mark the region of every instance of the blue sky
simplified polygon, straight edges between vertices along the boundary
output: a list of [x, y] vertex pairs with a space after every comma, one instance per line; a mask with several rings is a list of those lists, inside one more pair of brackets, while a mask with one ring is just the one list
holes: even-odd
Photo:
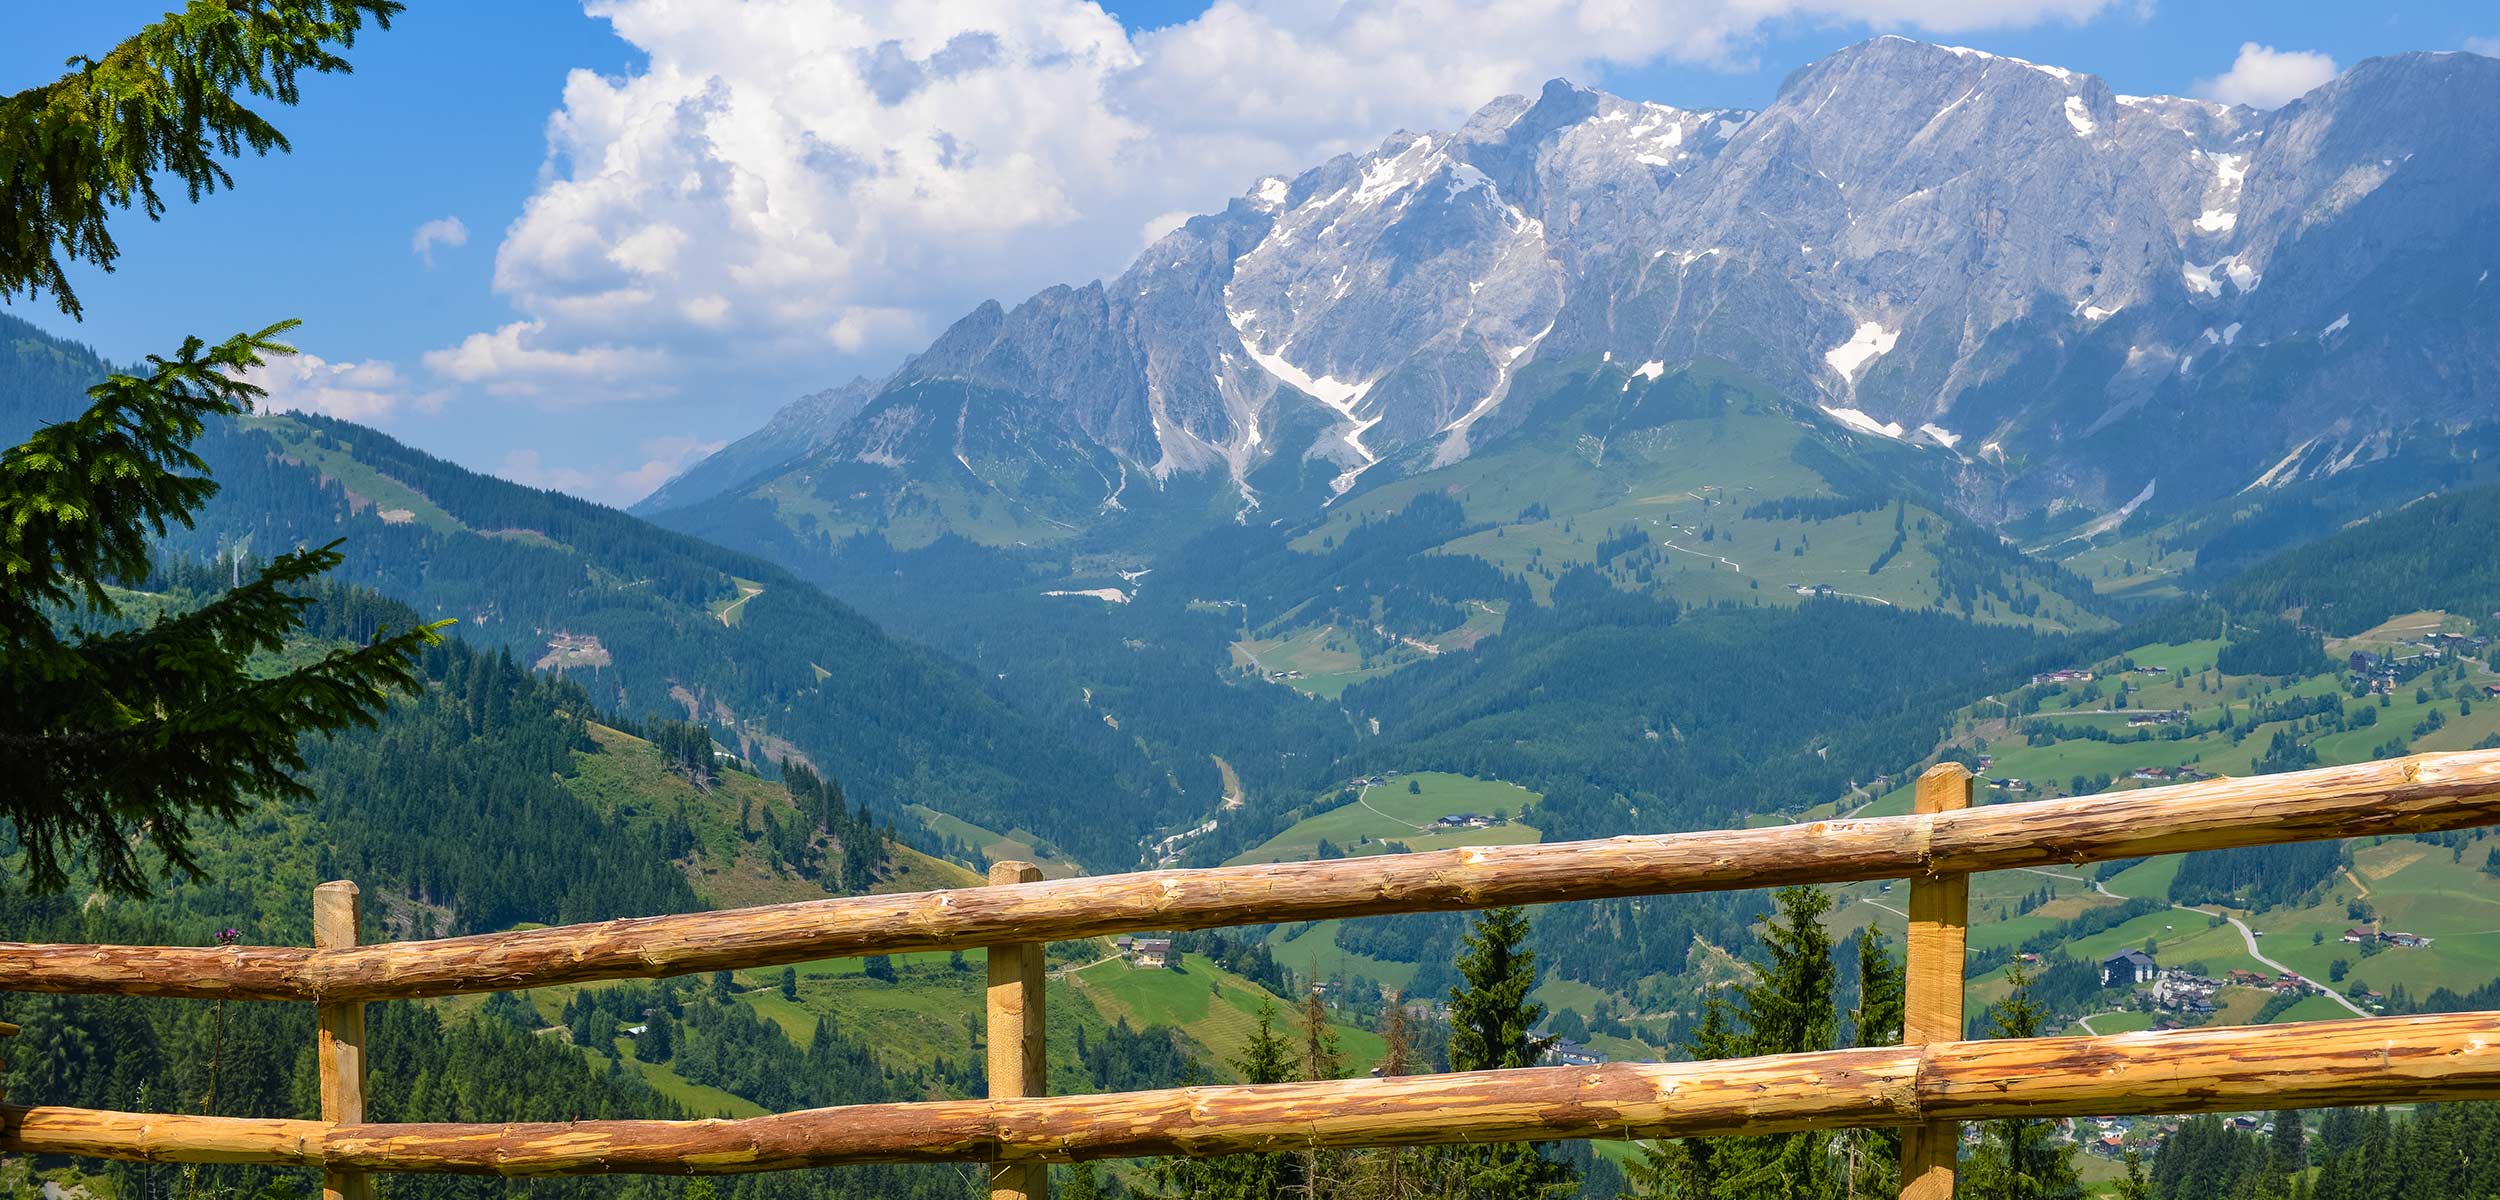
[[[1565, 0], [1470, 6], [1451, 0], [1232, 0], [1218, 12], [1191, 0], [1113, 2], [1105, 13], [1080, 0], [947, 0], [895, 7], [850, 0], [599, 0], [596, 16], [569, 0], [424, 0], [352, 51], [356, 74], [310, 81], [301, 108], [274, 113], [295, 153], [236, 164], [237, 189], [115, 227], [126, 255], [115, 273], [76, 272], [85, 322], [22, 299], [10, 311], [124, 361], [180, 340], [301, 316], [304, 358], [270, 381], [287, 403], [367, 420], [456, 462], [618, 503], [634, 498], [710, 446], [743, 435], [794, 394], [890, 367], [976, 301], [1114, 273], [1178, 214], [1214, 209], [1264, 171], [1290, 171], [1402, 127], [1445, 126], [1493, 95], [1560, 73], [1630, 96], [1692, 107], [1758, 107], [1793, 68], [1876, 31], [1899, 31], [2094, 72], [2126, 94], [2296, 86], [2319, 72], [2387, 52], [2500, 46], [2500, 8], [2483, 2], [2194, 2], [2183, 0], [1751, 0], [1740, 17], [1718, 0], [1661, 0], [1621, 29]], [[0, 88], [49, 80], [69, 54], [99, 52], [169, 1], [90, 0], [20, 10], [0, 51]], [[420, 226], [457, 220], [466, 240], [414, 247]], [[2241, 60], [2248, 42], [2288, 55]]]

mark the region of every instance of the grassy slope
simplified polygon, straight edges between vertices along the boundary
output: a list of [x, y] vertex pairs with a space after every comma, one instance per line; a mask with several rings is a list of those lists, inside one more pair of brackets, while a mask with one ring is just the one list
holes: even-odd
[[1069, 855], [1041, 837], [1021, 828], [1003, 834], [921, 805], [906, 805], [907, 809], [935, 833], [957, 839], [976, 848], [991, 861], [1015, 860], [1032, 862], [1040, 866], [1047, 879], [1067, 878], [1083, 873], [1081, 866]]
[[[1289, 1033], [1294, 1015], [1273, 994], [1195, 954], [1184, 955], [1178, 969], [1160, 970], [1136, 968], [1123, 961], [1104, 961], [1072, 971], [1065, 976], [1073, 989], [1109, 1020], [1126, 1019], [1134, 1028], [1157, 1024], [1175, 1025], [1204, 1047], [1215, 1061], [1228, 1062], [1240, 1055], [1255, 1032], [1256, 1016], [1262, 1005], [1273, 1005], [1279, 1033]], [[1361, 1074], [1377, 1063], [1385, 1048], [1378, 1035], [1366, 1029], [1339, 1027], [1340, 1048], [1352, 1073]]]
[[398, 481], [356, 457], [351, 448], [328, 443], [327, 436], [289, 419], [249, 417], [241, 419], [244, 426], [266, 432], [286, 448], [288, 455], [313, 467], [326, 479], [336, 481], [349, 492], [379, 511], [406, 510], [414, 521], [446, 534], [464, 531], [467, 526], [415, 488]]
[[[1355, 857], [1386, 852], [1385, 841], [1396, 840], [1417, 851], [1462, 846], [1526, 843], [1540, 840], [1540, 831], [1516, 819], [1541, 797], [1515, 784], [1437, 772], [1417, 772], [1388, 778], [1382, 785], [1359, 789], [1362, 799], [1307, 818], [1230, 861], [1235, 864], [1290, 861], [1314, 858], [1323, 838]], [[1507, 823], [1483, 829], [1428, 833], [1422, 828], [1444, 816], [1461, 813], [1493, 814], [1499, 811], [1514, 818]]]
[[[685, 867], [699, 897], [719, 908], [824, 898], [828, 893], [820, 883], [772, 871], [748, 835], [761, 835], [766, 808], [793, 815], [796, 809], [782, 786], [737, 771], [723, 771], [710, 791], [699, 790], [663, 765], [656, 747], [640, 738], [594, 723], [589, 729], [601, 752], [576, 754], [577, 775], [566, 785], [602, 810], [634, 819], [683, 812], [696, 835], [699, 850]], [[960, 865], [943, 862], [904, 846], [892, 845], [890, 870], [869, 890], [882, 894], [979, 885], [980, 879]], [[742, 805], [747, 821], [740, 827]]]
[[[2025, 779], [2035, 786], [2026, 794], [1989, 791], [1982, 799], [2033, 799], [2071, 794], [2074, 775], [2122, 777], [2138, 768], [2188, 766], [2223, 776], [2246, 776], [2284, 722], [2247, 726], [2259, 706], [2339, 691], [2339, 675], [2323, 674], [2285, 680], [2259, 676], [2222, 676], [2212, 672], [2221, 641], [2205, 640], [2178, 646], [2140, 646], [2128, 654], [2139, 667], [2169, 667], [2166, 676], [2128, 675], [2130, 709], [2179, 709], [2206, 725], [2228, 707], [2241, 737], [2214, 730], [2193, 737], [2118, 743], [2076, 738], [2035, 745], [1995, 716], [1995, 696], [1959, 713], [1952, 744], [1993, 754], [1988, 777]], [[2397, 737], [2417, 752], [2464, 749], [2500, 732], [2500, 704], [2469, 703], [2472, 712], [2460, 715], [2455, 698], [2416, 699], [2414, 685], [2407, 684], [2380, 706], [2376, 725], [2320, 734], [2308, 740], [2326, 766], [2370, 761], [2376, 748]], [[2087, 700], [2080, 688], [2061, 684], [2034, 717], [2128, 733], [2125, 714], [2106, 712], [2112, 697]], [[1911, 779], [1888, 781], [1886, 790], [1860, 816], [1896, 815], [1910, 811]], [[2444, 727], [2418, 738], [2410, 732], [2434, 710], [2439, 710]], [[2085, 664], [2107, 681], [2116, 658]], [[2469, 691], [2495, 678], [2478, 669], [2467, 682]], [[2347, 701], [2348, 709], [2377, 701]]]
[[[1868, 570], [1894, 537], [1892, 508], [1811, 521], [1744, 517], [1745, 509], [1766, 500], [1831, 495], [1829, 484], [1793, 457], [1800, 440], [1821, 434], [1784, 411], [1731, 409], [1723, 416], [1679, 421], [1617, 436], [1607, 445], [1562, 431], [1382, 486], [1341, 505], [1294, 544], [1312, 552], [1428, 491], [1445, 491], [1461, 501], [1471, 519], [1496, 526], [1449, 542], [1442, 551], [1479, 556], [1509, 572], [1524, 572], [1541, 598], [1549, 582], [1543, 573], [1594, 562], [1597, 544], [1620, 527], [1647, 531], [1660, 558], [1650, 585], [1619, 581], [1689, 602], [1799, 603], [1792, 586], [1822, 584], [1907, 608], [1937, 603], [1934, 548], [1943, 538], [1942, 517], [1914, 504], [1906, 510], [1907, 546], [1876, 574]], [[1979, 619], [2067, 628], [2104, 628], [2108, 623], [2050, 595], [2038, 618], [1982, 612]], [[1527, 520], [1526, 510], [1541, 503], [1550, 516]]]
[[[1753, 505], [1789, 497], [1830, 497], [1833, 486], [1798, 458], [1801, 446], [1835, 436], [1773, 402], [1741, 398], [1714, 415], [1686, 417], [1641, 429], [1598, 433], [1599, 418], [1570, 418], [1451, 465], [1383, 484], [1337, 505], [1291, 544], [1303, 553], [1324, 553], [1362, 525], [1395, 514], [1418, 496], [1436, 492], [1459, 500], [1470, 522], [1489, 527], [1445, 542], [1434, 552], [1474, 556], [1522, 579], [1541, 602], [1555, 577], [1576, 566], [1597, 565], [1616, 585], [1689, 603], [1798, 604], [1806, 597], [1794, 589], [1822, 587], [1872, 603], [1931, 609], [1942, 599], [1936, 570], [1949, 525], [1939, 512], [1913, 504], [1899, 511], [1904, 547], [1872, 572], [1896, 536], [1894, 506], [1811, 521], [1744, 515]], [[1431, 652], [1405, 644], [1364, 652], [1348, 630], [1286, 614], [1249, 631], [1233, 648], [1233, 666], [1302, 673], [1276, 682], [1331, 700], [1353, 683], [1422, 662]], [[1974, 613], [1975, 619], [2054, 629], [2105, 629], [2109, 622], [2054, 594], [2041, 594], [2037, 613], [2023, 616], [1990, 599]], [[1614, 389], [1630, 384], [1629, 398], [1683, 381], [1627, 379], [1618, 366], [1605, 366], [1588, 385], [1608, 394], [1600, 409], [1612, 409]], [[1487, 612], [1423, 641], [1436, 646], [1468, 645], [1498, 627], [1498, 614]], [[1649, 543], [1597, 563], [1599, 545], [1625, 529], [1646, 533]], [[1911, 468], [1894, 458], [1920, 453], [1887, 444], [1859, 447], [1894, 471]]]
[[[2400, 983], [2418, 996], [2440, 986], [2464, 991], [2500, 977], [2500, 884], [2479, 868], [2500, 840], [2500, 832], [2486, 831], [2461, 848], [2444, 848], [2407, 838], [2366, 840], [2352, 844], [2353, 871], [2309, 905], [2235, 914], [2260, 933], [2263, 952], [2304, 975], [2325, 982], [2335, 959], [2347, 961], [2353, 981], [2383, 992]], [[2068, 794], [2074, 774], [2123, 776], [2137, 767], [2190, 765], [2222, 775], [2245, 776], [2283, 722], [2257, 726], [2237, 742], [2221, 732], [2127, 744], [2071, 739], [2034, 746], [1987, 718], [1988, 704], [1965, 710], [1955, 741], [1995, 755], [1988, 776], [2028, 778], [2035, 790], [2020, 796], [1983, 789], [1982, 803]], [[2335, 673], [2288, 679], [2213, 674], [2221, 639], [2139, 647], [2126, 655], [2139, 667], [2164, 666], [2167, 676], [2129, 675], [2133, 708], [2183, 708], [2203, 722], [2227, 706], [2241, 727], [2259, 704], [2334, 693], [2341, 682]], [[2405, 741], [2411, 751], [2464, 749], [2500, 731], [2500, 704], [2477, 704], [2461, 716], [2454, 698], [2416, 699], [2414, 683], [2387, 697], [2375, 726], [2311, 735], [2307, 742], [2327, 765], [2366, 761], [2391, 738]], [[2116, 902], [2035, 873], [2008, 871], [1974, 878], [1974, 948], [2013, 945], [2088, 906]], [[2210, 974], [2261, 969], [2235, 930], [2197, 913], [2169, 910], [2072, 942], [2064, 949], [2077, 957], [2098, 957], [2150, 941], [2167, 964], [2203, 963]], [[2347, 905], [2364, 897], [2379, 911], [2387, 927], [2433, 938], [2427, 948], [2390, 949], [2365, 959], [2339, 937], [2353, 922]], [[2336, 653], [2400, 645], [2410, 636], [2461, 624], [2445, 613], [2408, 613], [2329, 647]], [[2165, 897], [2178, 862], [2175, 856], [2147, 861], [2107, 881], [2117, 896]], [[2125, 732], [2124, 716], [2092, 714], [2109, 701], [2086, 701], [2070, 686], [2042, 707], [2041, 716]], [[2006, 899], [2046, 883], [2055, 885], [2060, 898], [2029, 915], [2009, 913]], [[2325, 998], [2312, 998], [2276, 1018], [2281, 1021], [2345, 1017], [2349, 1011]], [[1910, 788], [1904, 780], [1864, 809], [1864, 816], [1907, 812]], [[2263, 996], [2226, 994], [2224, 1016], [2252, 1017]], [[1870, 884], [1842, 889], [1852, 900], [1901, 905], [1900, 888], [1885, 897]], [[2001, 975], [1972, 980], [1973, 1004], [2002, 994]], [[2411, 731], [2434, 709], [2446, 720], [2440, 729], [2416, 737]], [[1899, 934], [1900, 918], [1873, 910], [1873, 922]], [[2477, 668], [2457, 690], [2471, 692], [2491, 677]], [[2117, 660], [2089, 664], [2107, 680]], [[1865, 923], [1870, 913], [1862, 910], [1847, 923]]]

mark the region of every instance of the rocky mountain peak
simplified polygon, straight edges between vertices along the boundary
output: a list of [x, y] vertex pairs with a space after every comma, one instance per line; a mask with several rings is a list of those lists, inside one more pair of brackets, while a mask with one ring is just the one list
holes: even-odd
[[[2301, 442], [2330, 407], [2358, 438], [2406, 417], [2383, 383], [2363, 412], [2316, 381], [2356, 372], [2415, 371], [2444, 414], [2481, 413], [2493, 403], [2494, 326], [2454, 319], [2500, 247], [2487, 182], [2500, 168], [2500, 63], [2467, 54], [2376, 59], [2275, 113], [2188, 99], [2115, 95], [2098, 76], [1976, 50], [1879, 36], [1797, 70], [1760, 113], [1690, 110], [1614, 96], [1562, 80], [1486, 103], [1453, 131], [1403, 132], [1295, 175], [1259, 178], [1222, 212], [1194, 219], [1149, 249], [1118, 280], [973, 312], [885, 386], [948, 378], [1023, 401], [944, 414], [951, 423], [1043, 420], [1107, 457], [1104, 512], [1134, 508], [1143, 487], [1213, 473], [1247, 512], [1310, 502], [1467, 457], [1519, 425], [1532, 401], [1515, 391], [1535, 363], [1732, 364], [1841, 428], [1918, 445], [1962, 464], [1974, 511], [2017, 512], [2050, 492], [2116, 505], [2150, 484], [2141, 439], [2175, 445], [2187, 420], [2211, 452], [2238, 437], [2227, 472]], [[2454, 288], [2437, 351], [2376, 341], [2368, 311], [2393, 304], [2409, 273], [2431, 272]], [[2286, 381], [2265, 363], [2295, 342], [2326, 359]]]

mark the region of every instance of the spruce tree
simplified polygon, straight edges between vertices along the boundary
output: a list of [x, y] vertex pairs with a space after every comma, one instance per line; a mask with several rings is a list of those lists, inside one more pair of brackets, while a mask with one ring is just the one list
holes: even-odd
[[1319, 990], [1314, 989], [1307, 994], [1299, 1013], [1299, 1031], [1302, 1041], [1301, 1078], [1316, 1081], [1341, 1079], [1344, 1073], [1339, 1034], [1327, 1019], [1326, 1008]]
[[2117, 1185], [2116, 1200], [2156, 1200], [2156, 1192], [2147, 1172], [2140, 1152], [2130, 1146], [2124, 1153], [2122, 1160], [2123, 1174]]
[[51, 293], [63, 313], [82, 315], [62, 260], [111, 269], [120, 252], [106, 222], [113, 211], [138, 207], [152, 220], [167, 208], [157, 189], [160, 172], [183, 186], [192, 200], [233, 183], [221, 159], [291, 149], [282, 132], [240, 98], [255, 95], [293, 106], [301, 72], [345, 73], [353, 69], [337, 51], [351, 47], [368, 21], [384, 29], [404, 5], [394, 0], [193, 0], [180, 12], [168, 13], [98, 59], [75, 57], [59, 80], [0, 98], [0, 299]]
[[[1887, 938], [1871, 924], [1859, 934], [1857, 963], [1860, 1003], [1850, 1017], [1858, 1047], [1897, 1045], [1901, 1042], [1905, 1007], [1904, 968], [1893, 958]], [[1848, 1200], [1896, 1195], [1900, 1187], [1901, 1134], [1897, 1127], [1842, 1130], [1844, 1185], [1841, 1195]]]
[[[1146, 1173], [1147, 1194], [1169, 1200], [1272, 1200], [1299, 1192], [1305, 1185], [1300, 1155], [1288, 1153], [1252, 1153], [1203, 1159], [1171, 1158], [1158, 1160]], [[1294, 1078], [1296, 1048], [1276, 1029], [1277, 1013], [1273, 1003], [1261, 1004], [1252, 1038], [1230, 1064], [1246, 1084], [1286, 1083]]]
[[[1299, 1011], [1299, 1032], [1302, 1043], [1300, 1077], [1310, 1081], [1336, 1080], [1345, 1076], [1338, 1032], [1328, 1023], [1326, 1007], [1318, 988], [1309, 989]], [[1306, 1196], [1313, 1200], [1335, 1195], [1344, 1177], [1349, 1155], [1346, 1151], [1313, 1149], [1303, 1152], [1301, 1166]]]
[[[1983, 1123], [1979, 1150], [1969, 1159], [1965, 1194], [1983, 1200], [2080, 1200], [2084, 1194], [2073, 1161], [2073, 1144], [2056, 1142], [2052, 1120], [2018, 1119]], [[2031, 997], [2032, 976], [2019, 960], [2008, 967], [2009, 996], [1992, 1010], [1992, 1036], [2000, 1038], [2029, 1038], [2039, 1036], [2047, 1014]]]
[[[1419, 1161], [1421, 1152], [1401, 1147], [1382, 1147], [1357, 1152], [1348, 1164], [1346, 1184], [1339, 1194], [1349, 1200], [1413, 1200], [1421, 1194], [1423, 1177]], [[1385, 1046], [1377, 1073], [1384, 1078], [1413, 1074], [1417, 1063], [1404, 997], [1385, 993], [1380, 1032]]]
[[[1751, 980], [1738, 987], [1743, 1035], [1727, 1039], [1724, 1056], [1788, 1054], [1832, 1048], [1838, 1030], [1834, 996], [1837, 975], [1831, 942], [1821, 923], [1832, 907], [1830, 894], [1814, 887], [1788, 887], [1774, 892], [1776, 912], [1761, 928], [1764, 959]], [[1820, 1130], [1725, 1140], [1716, 1150], [1714, 1166], [1720, 1200], [1823, 1200], [1842, 1190], [1838, 1162], [1831, 1151], [1832, 1136]]]
[[[1524, 946], [1530, 929], [1524, 908], [1512, 906], [1486, 910], [1478, 916], [1464, 940], [1464, 949], [1456, 964], [1462, 983], [1452, 991], [1450, 1062], [1454, 1071], [1513, 1069], [1535, 1065], [1547, 1044], [1532, 1033], [1546, 1011], [1528, 998], [1535, 985], [1535, 954]], [[1512, 1143], [1462, 1147], [1453, 1155], [1471, 1200], [1515, 1200], [1566, 1195], [1577, 1186], [1576, 1170], [1543, 1157], [1537, 1145]]]
[[1381, 1031], [1384, 1047], [1380, 1073], [1385, 1078], [1413, 1074], [1416, 1063], [1404, 997], [1393, 994], [1385, 997]]
[[2301, 1172], [2308, 1164], [2305, 1127], [2302, 1111], [2285, 1109], [2270, 1114], [2274, 1127], [2272, 1146], [2275, 1170], [2286, 1173]]
[[[215, 490], [191, 444], [212, 423], [246, 413], [264, 393], [247, 375], [292, 348], [279, 341], [294, 321], [211, 344], [197, 338], [89, 389], [90, 408], [0, 453], [0, 779], [0, 824], [13, 828], [33, 888], [56, 892], [83, 870], [108, 894], [146, 894], [152, 877], [196, 874], [189, 846], [195, 821], [233, 822], [255, 797], [302, 800], [300, 738], [372, 722], [392, 691], [415, 688], [414, 656], [439, 638], [436, 625], [389, 632], [286, 672], [264, 674], [253, 662], [286, 644], [309, 601], [297, 590], [342, 561], [335, 545], [277, 556], [245, 583], [190, 609], [143, 623], [128, 616], [111, 590], [148, 574], [151, 539], [184, 524]], [[340, 53], [369, 22], [384, 27], [401, 6], [393, 0], [193, 0], [97, 59], [77, 58], [57, 81], [0, 98], [0, 297], [50, 293], [65, 313], [81, 314], [64, 263], [85, 262], [109, 270], [119, 253], [106, 221], [116, 209], [161, 216], [160, 176], [197, 196], [232, 183], [222, 159], [288, 147], [283, 135], [240, 96], [295, 103], [298, 75], [348, 70]]]
[[1109, 1194], [1104, 1188], [1094, 1163], [1088, 1161], [1075, 1163], [1057, 1170], [1061, 1181], [1055, 1191], [1061, 1200], [1105, 1200]]
[[[1636, 1200], [1717, 1200], [1729, 1162], [1722, 1162], [1721, 1151], [1733, 1145], [1733, 1139], [1678, 1139], [1648, 1144], [1626, 1175]], [[1733, 1028], [1728, 1004], [1723, 996], [1714, 992], [1703, 1000], [1702, 1015], [1684, 1048], [1690, 1060], [1698, 1062], [1740, 1057], [1745, 1053], [1740, 1034]]]

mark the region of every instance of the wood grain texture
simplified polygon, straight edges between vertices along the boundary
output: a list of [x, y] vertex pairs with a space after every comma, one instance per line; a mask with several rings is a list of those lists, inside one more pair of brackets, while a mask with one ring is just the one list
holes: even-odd
[[[987, 950], [988, 981], [986, 1011], [988, 1091], [993, 1100], [1047, 1095], [1044, 945], [1035, 941], [991, 946]], [[1045, 1164], [1032, 1162], [996, 1162], [987, 1173], [991, 1200], [1048, 1200], [1048, 1170]], [[987, 881], [993, 886], [1025, 885], [1040, 881], [1043, 873], [1036, 864], [1010, 860], [992, 863]]]
[[1476, 848], [1356, 859], [1083, 877], [1027, 885], [860, 897], [328, 950], [270, 947], [184, 948], [0, 943], [0, 989], [24, 991], [289, 1000], [418, 998], [589, 981], [767, 967], [837, 956], [1078, 939], [1127, 931], [1187, 929], [1642, 895], [1922, 876], [2100, 861], [2183, 851], [2454, 829], [2500, 823], [2500, 750], [2427, 755], [2296, 773], [1938, 813], [1749, 829]]
[[[364, 1123], [367, 1074], [365, 1055], [365, 1018], [363, 1001], [321, 1003], [317, 1009], [317, 1061], [322, 1119], [333, 1125], [352, 1125]], [[314, 888], [313, 941], [318, 950], [356, 946], [359, 940], [360, 890], [352, 881], [330, 881]], [[356, 1171], [330, 1170], [324, 1174], [324, 1200], [370, 1200], [372, 1193], [370, 1175]]]
[[[1904, 1042], [1914, 1044], [1954, 1041], [1964, 1037], [1969, 875], [1950, 872], [1913, 880], [1909, 895], [1904, 1008]], [[1903, 1129], [1901, 1200], [1952, 1200], [1960, 1143], [1960, 1125], [1946, 1120]], [[1959, 762], [1942, 762], [1929, 769], [1917, 781], [1912, 812], [1922, 815], [1961, 811], [1971, 806], [1972, 774]]]
[[1700, 1136], [2080, 1114], [2191, 1113], [2500, 1098], [2500, 1012], [2255, 1027], [1871, 1048], [1701, 1063], [1627, 1064], [1080, 1096], [867, 1105], [735, 1120], [331, 1126], [320, 1122], [129, 1114], [60, 1108], [0, 1107], [0, 1153], [49, 1153], [150, 1161], [247, 1162], [337, 1169], [439, 1172], [527, 1177], [616, 1173], [736, 1173], [877, 1162], [1032, 1162], [1293, 1149], [1593, 1138]]

